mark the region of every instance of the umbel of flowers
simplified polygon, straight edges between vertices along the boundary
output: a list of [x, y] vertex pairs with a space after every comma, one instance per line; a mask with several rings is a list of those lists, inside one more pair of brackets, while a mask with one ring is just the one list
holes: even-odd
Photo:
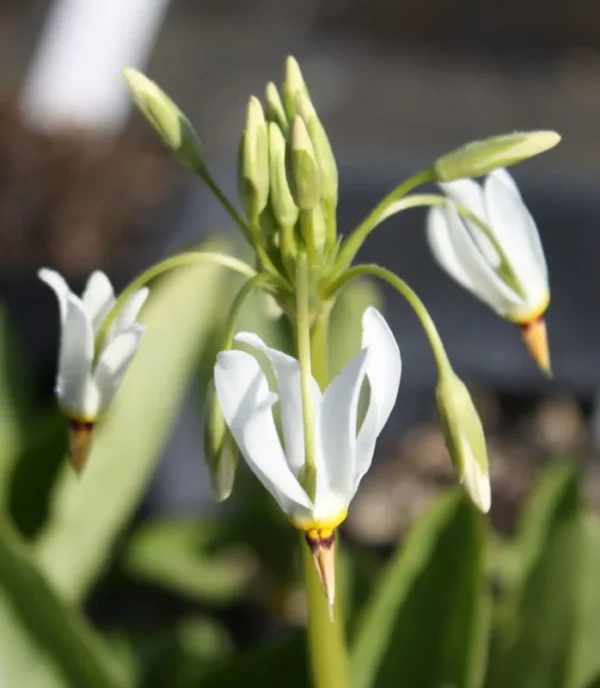
[[[428, 206], [427, 235], [436, 261], [460, 284], [522, 330], [524, 340], [539, 366], [549, 374], [550, 364], [543, 316], [549, 302], [547, 269], [537, 229], [510, 174], [503, 169], [554, 147], [561, 137], [550, 131], [514, 133], [476, 141], [446, 154], [393, 189], [355, 229], [339, 234], [337, 224], [338, 172], [332, 148], [296, 61], [289, 57], [282, 87], [267, 83], [264, 101], [250, 97], [240, 142], [238, 166], [239, 206], [225, 196], [206, 166], [202, 143], [188, 119], [157, 85], [132, 68], [124, 74], [137, 106], [176, 159], [204, 182], [222, 204], [254, 252], [254, 265], [217, 253], [190, 252], [172, 256], [139, 276], [116, 300], [101, 277], [95, 277], [81, 300], [71, 294], [58, 276], [45, 271], [40, 276], [53, 287], [59, 298], [63, 330], [57, 392], [63, 409], [71, 421], [73, 461], [82, 467], [94, 426], [110, 402], [140, 342], [141, 329], [135, 322], [150, 280], [180, 265], [204, 261], [222, 264], [247, 278], [231, 306], [228, 325], [214, 368], [214, 383], [209, 393], [205, 446], [215, 497], [225, 499], [232, 492], [238, 451], [293, 525], [303, 533], [329, 607], [333, 610], [335, 590], [335, 534], [373, 457], [376, 441], [395, 404], [402, 370], [399, 347], [382, 314], [370, 307], [363, 315], [362, 349], [333, 381], [327, 369], [329, 315], [341, 290], [355, 278], [367, 275], [387, 281], [408, 301], [423, 325], [438, 369], [436, 397], [448, 449], [459, 479], [478, 508], [486, 513], [491, 502], [486, 446], [482, 426], [467, 389], [452, 368], [431, 317], [413, 290], [399, 276], [376, 264], [354, 264], [357, 253], [368, 236], [390, 216], [416, 206]], [[236, 318], [247, 296], [258, 289], [275, 298], [294, 334], [294, 351], [273, 350], [253, 332], [236, 333]], [[430, 181], [438, 184], [443, 194], [410, 192]], [[365, 415], [358, 413], [361, 391], [369, 390]], [[83, 451], [77, 436], [83, 422], [87, 434]], [[482, 187], [468, 178], [488, 175]]]

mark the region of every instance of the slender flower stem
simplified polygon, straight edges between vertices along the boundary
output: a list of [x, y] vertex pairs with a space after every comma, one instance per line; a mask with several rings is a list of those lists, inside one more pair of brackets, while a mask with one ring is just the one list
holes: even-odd
[[123, 290], [107, 315], [96, 337], [95, 348], [96, 356], [102, 351], [104, 342], [112, 325], [123, 307], [134, 294], [141, 288], [145, 286], [151, 281], [167, 272], [179, 267], [202, 263], [212, 263], [228, 268], [248, 278], [252, 278], [257, 275], [256, 271], [245, 262], [230, 256], [214, 252], [185, 252], [170, 257], [152, 266], [137, 277]]
[[264, 273], [259, 273], [244, 283], [237, 293], [232, 303], [229, 313], [225, 334], [219, 351], [223, 351], [231, 349], [235, 334], [238, 317], [247, 298], [255, 289], [268, 285], [270, 281], [270, 277]]
[[[317, 575], [312, 556], [303, 536], [300, 545], [302, 553], [308, 612], [308, 643], [314, 688], [349, 688], [350, 683], [349, 678], [348, 657], [344, 635], [343, 614], [340, 602], [342, 597], [337, 594], [334, 615], [331, 619], [328, 603]], [[313, 374], [323, 390], [329, 382], [327, 366], [328, 358], [327, 336], [330, 309], [326, 308], [318, 318], [312, 328], [310, 338], [310, 355]], [[335, 587], [340, 588], [338, 565], [338, 581]]]
[[340, 289], [354, 279], [363, 276], [370, 276], [378, 278], [388, 283], [404, 296], [419, 319], [429, 340], [440, 374], [448, 369], [450, 365], [446, 352], [436, 327], [427, 310], [417, 295], [406, 282], [390, 271], [376, 264], [360, 264], [352, 267], [326, 287], [324, 296], [331, 299]]
[[315, 454], [314, 421], [312, 391], [311, 351], [310, 334], [309, 294], [308, 273], [308, 263], [306, 253], [301, 253], [298, 258], [296, 276], [296, 332], [298, 356], [300, 367], [305, 453], [305, 468], [315, 470]]
[[379, 203], [354, 231], [343, 244], [336, 262], [336, 274], [341, 273], [350, 267], [362, 245], [370, 233], [386, 216], [386, 211], [390, 205], [419, 185], [435, 180], [433, 168], [428, 168], [414, 175], [398, 186], [385, 196], [383, 200]]

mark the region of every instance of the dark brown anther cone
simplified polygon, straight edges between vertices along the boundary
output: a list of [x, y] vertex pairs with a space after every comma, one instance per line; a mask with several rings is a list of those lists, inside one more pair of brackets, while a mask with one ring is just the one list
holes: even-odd
[[86, 465], [90, 453], [94, 423], [74, 420], [69, 420], [69, 450], [71, 462], [74, 469], [79, 475], [82, 472]]

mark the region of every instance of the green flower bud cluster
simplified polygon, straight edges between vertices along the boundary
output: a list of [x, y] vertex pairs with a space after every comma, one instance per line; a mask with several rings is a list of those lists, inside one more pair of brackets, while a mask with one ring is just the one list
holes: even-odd
[[313, 265], [321, 263], [335, 250], [337, 244], [336, 213], [338, 198], [338, 170], [329, 140], [313, 105], [298, 64], [294, 58], [288, 56], [284, 82], [280, 93], [273, 82], [266, 86], [264, 110], [257, 97], [250, 98], [240, 148], [239, 171], [239, 195], [246, 211], [254, 239], [265, 243], [267, 252], [291, 274], [299, 248], [305, 249], [311, 258]]

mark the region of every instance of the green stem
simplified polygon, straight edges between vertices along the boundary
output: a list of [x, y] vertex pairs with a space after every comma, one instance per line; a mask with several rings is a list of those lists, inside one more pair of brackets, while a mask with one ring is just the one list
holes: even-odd
[[[350, 684], [349, 677], [348, 657], [345, 640], [343, 617], [340, 601], [341, 595], [337, 594], [333, 619], [330, 616], [329, 606], [318, 577], [310, 550], [302, 536], [301, 544], [308, 613], [308, 645], [314, 688], [348, 688]], [[312, 371], [321, 388], [325, 388], [329, 382], [328, 373], [328, 324], [330, 311], [327, 307], [314, 323], [310, 335], [310, 354]], [[337, 589], [341, 589], [338, 565], [335, 569], [338, 573], [336, 585]]]
[[252, 241], [250, 231], [247, 223], [237, 209], [233, 205], [218, 185], [207, 168], [204, 166], [198, 166], [195, 171], [226, 211], [240, 229], [249, 243], [252, 245]]
[[308, 275], [308, 263], [306, 253], [301, 253], [298, 257], [296, 273], [296, 341], [301, 373], [301, 387], [306, 468], [314, 472], [315, 465], [314, 442], [314, 421], [312, 391], [311, 351], [310, 334], [309, 290]]
[[352, 263], [362, 245], [370, 233], [381, 221], [389, 205], [395, 202], [414, 188], [420, 185], [434, 180], [434, 173], [433, 168], [429, 168], [414, 175], [387, 194], [384, 198], [371, 212], [346, 240], [341, 249], [336, 264], [336, 273], [339, 274], [346, 270]]
[[274, 279], [280, 281], [284, 286], [289, 286], [279, 273], [268, 254], [261, 237], [260, 230], [260, 222], [258, 217], [254, 217], [251, 221], [250, 228], [251, 244], [257, 255], [263, 269], [271, 275]]
[[406, 282], [390, 271], [376, 264], [359, 264], [349, 269], [325, 288], [325, 298], [330, 299], [343, 287], [354, 279], [364, 276], [370, 276], [378, 278], [388, 283], [398, 291], [407, 301], [419, 319], [428, 338], [440, 373], [448, 369], [450, 365], [442, 342], [436, 327], [427, 310], [417, 295]]
[[107, 315], [96, 337], [95, 348], [96, 356], [100, 355], [105, 340], [111, 327], [120, 311], [123, 307], [136, 292], [154, 279], [175, 268], [208, 262], [226, 267], [248, 278], [256, 277], [256, 271], [245, 262], [230, 256], [218, 253], [206, 252], [187, 252], [172, 256], [152, 266], [137, 277], [123, 290]]
[[258, 287], [267, 285], [270, 281], [270, 277], [264, 273], [256, 275], [244, 283], [237, 293], [232, 303], [229, 313], [227, 324], [220, 351], [228, 350], [232, 348], [234, 338], [236, 330], [237, 320], [247, 297]]

